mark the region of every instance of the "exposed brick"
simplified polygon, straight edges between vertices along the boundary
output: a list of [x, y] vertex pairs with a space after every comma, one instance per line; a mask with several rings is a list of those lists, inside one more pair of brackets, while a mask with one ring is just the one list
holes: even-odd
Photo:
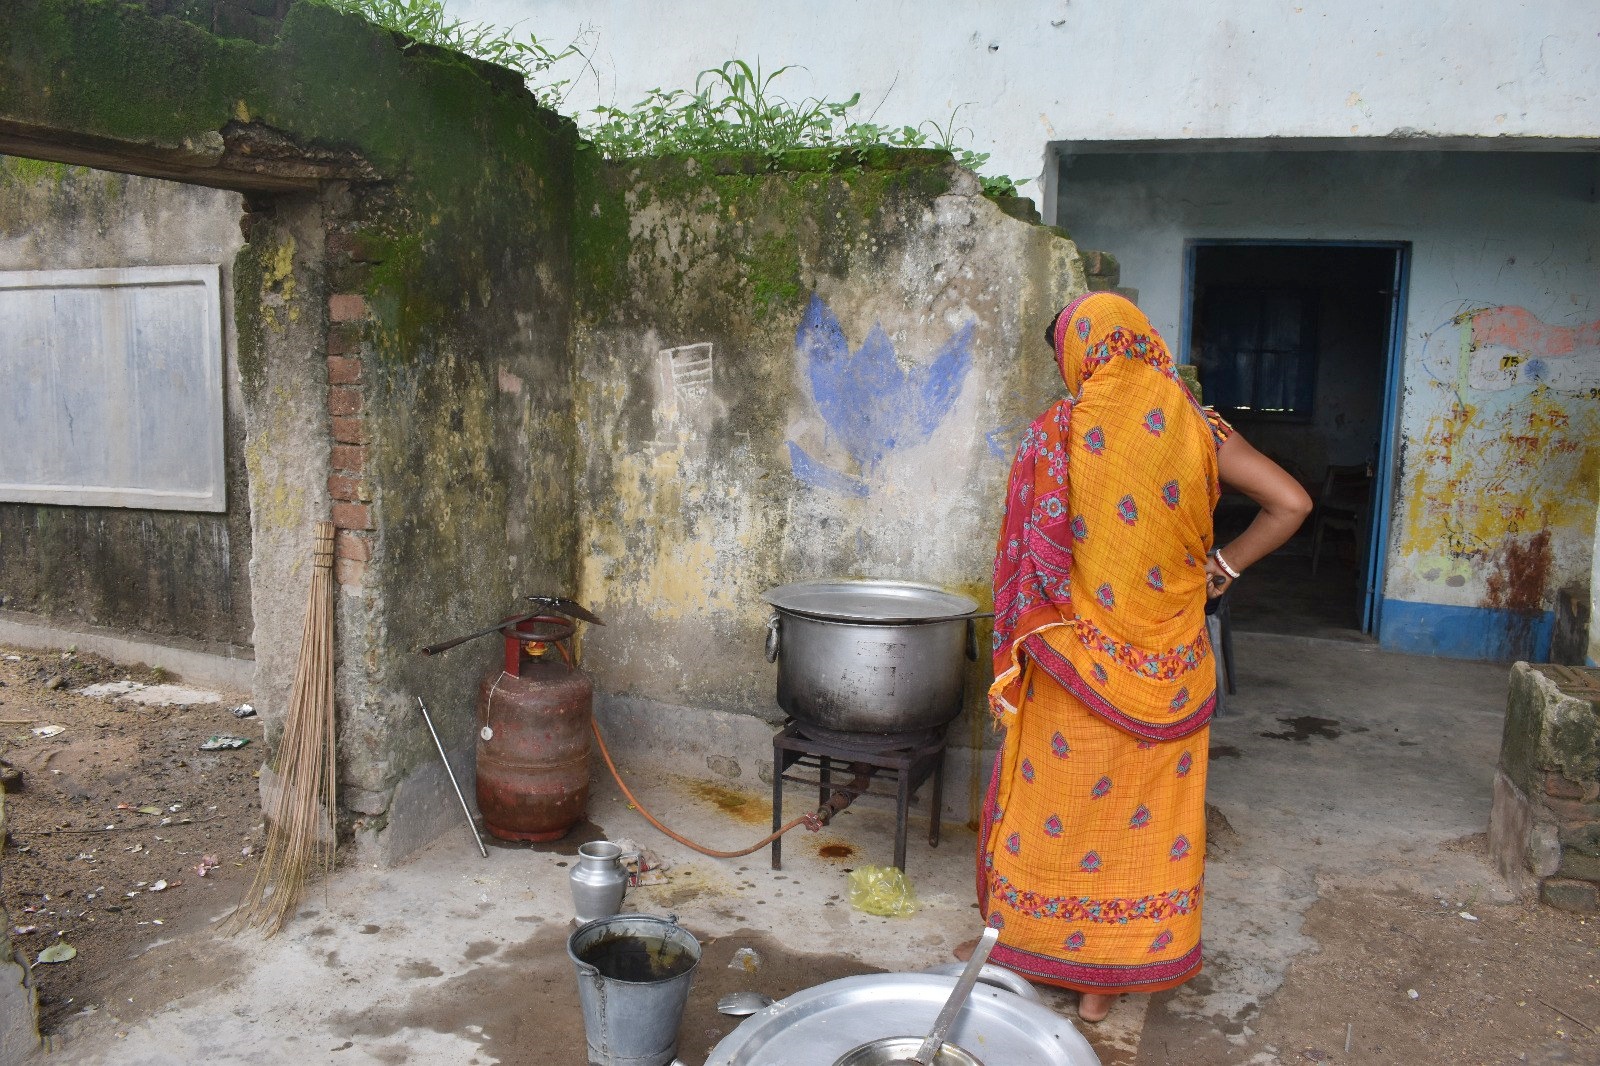
[[373, 263], [382, 261], [381, 245], [359, 234], [342, 231], [335, 231], [327, 235], [325, 248], [329, 255], [346, 258], [354, 262]]
[[346, 355], [359, 352], [361, 341], [361, 329], [348, 323], [331, 326], [327, 332], [326, 351], [329, 356]]
[[332, 505], [332, 519], [336, 527], [340, 529], [369, 530], [373, 529], [370, 507], [364, 504], [347, 502], [337, 502]]
[[362, 397], [359, 389], [347, 386], [332, 386], [328, 392], [328, 410], [332, 416], [347, 416], [360, 414], [362, 407]]
[[1542, 800], [1542, 805], [1554, 815], [1563, 828], [1588, 825], [1600, 823], [1600, 803], [1587, 803], [1574, 800], [1559, 799], [1548, 796]]
[[330, 495], [335, 500], [351, 502], [365, 502], [366, 488], [364, 484], [360, 479], [348, 476], [335, 474], [329, 477], [327, 482]]
[[329, 297], [329, 317], [334, 322], [359, 322], [367, 316], [367, 305], [364, 297], [357, 294], [336, 294]]
[[336, 385], [357, 383], [361, 381], [362, 373], [362, 363], [360, 358], [330, 355], [327, 361], [328, 367], [329, 384]]
[[1589, 912], [1600, 910], [1600, 886], [1590, 882], [1566, 878], [1547, 878], [1540, 885], [1540, 898], [1548, 905], [1565, 910], [1579, 912]]
[[360, 474], [365, 471], [366, 448], [361, 446], [346, 444], [336, 444], [331, 450], [331, 462], [334, 469]]
[[1593, 802], [1600, 794], [1600, 781], [1581, 782], [1574, 781], [1557, 771], [1546, 771], [1543, 778], [1543, 790], [1549, 797], [1584, 802]]
[[359, 262], [335, 260], [329, 264], [327, 274], [327, 285], [331, 289], [349, 292], [363, 290], [370, 287], [372, 276], [372, 264]]
[[331, 418], [331, 434], [334, 441], [340, 444], [349, 444], [356, 445], [369, 443], [363, 418], [352, 416], [343, 416]]
[[338, 583], [342, 586], [360, 586], [363, 582], [366, 565], [364, 561], [338, 557], [335, 561], [335, 576]]
[[340, 531], [336, 538], [336, 557], [343, 559], [348, 559], [365, 562], [372, 557], [373, 549], [372, 538], [353, 531]]

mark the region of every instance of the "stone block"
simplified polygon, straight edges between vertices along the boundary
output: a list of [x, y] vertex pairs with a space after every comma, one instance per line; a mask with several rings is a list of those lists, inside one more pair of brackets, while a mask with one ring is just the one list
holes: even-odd
[[1564, 878], [1549, 878], [1542, 883], [1540, 896], [1543, 902], [1559, 909], [1582, 913], [1593, 912], [1600, 909], [1600, 885], [1586, 881]]
[[393, 790], [369, 790], [346, 785], [340, 787], [339, 794], [342, 806], [355, 813], [370, 816], [384, 814], [389, 808]]
[[1562, 691], [1555, 680], [1529, 663], [1514, 663], [1499, 765], [1524, 792], [1542, 791], [1549, 770], [1576, 783], [1600, 779], [1600, 711], [1588, 700]]
[[1560, 854], [1560, 861], [1555, 872], [1559, 877], [1583, 880], [1591, 883], [1600, 882], [1600, 858], [1571, 847], [1562, 847]]
[[1560, 828], [1558, 838], [1561, 845], [1589, 855], [1600, 856], [1600, 822]]

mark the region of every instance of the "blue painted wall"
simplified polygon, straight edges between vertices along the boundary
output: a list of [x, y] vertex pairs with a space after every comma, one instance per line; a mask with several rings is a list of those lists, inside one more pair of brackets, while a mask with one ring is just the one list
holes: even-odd
[[1554, 611], [1523, 611], [1444, 605], [1387, 599], [1382, 602], [1378, 631], [1380, 645], [1388, 651], [1500, 662], [1517, 660], [1544, 661], [1548, 659], [1554, 627]]

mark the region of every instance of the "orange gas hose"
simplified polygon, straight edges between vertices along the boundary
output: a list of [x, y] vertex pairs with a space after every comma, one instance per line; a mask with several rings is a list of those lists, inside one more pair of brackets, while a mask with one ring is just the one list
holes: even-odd
[[671, 830], [654, 817], [632, 793], [624, 782], [611, 757], [595, 720], [591, 718], [591, 727], [607, 766], [619, 787], [627, 799], [653, 826], [671, 839], [704, 855], [717, 858], [735, 858], [745, 856], [757, 851], [791, 830], [814, 819], [815, 815], [809, 812], [792, 820], [776, 831], [749, 847], [734, 851], [723, 851], [707, 848]]

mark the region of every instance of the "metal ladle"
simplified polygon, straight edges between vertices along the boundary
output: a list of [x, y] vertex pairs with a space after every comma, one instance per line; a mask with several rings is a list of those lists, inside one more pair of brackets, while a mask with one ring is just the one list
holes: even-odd
[[857, 1047], [836, 1061], [834, 1066], [924, 1066], [965, 1064], [982, 1065], [975, 1057], [955, 1045], [946, 1046], [945, 1039], [978, 979], [979, 974], [998, 938], [998, 930], [990, 927], [985, 929], [952, 992], [939, 1012], [931, 1032], [921, 1043], [910, 1058], [902, 1057], [909, 1051], [915, 1038], [897, 1037], [882, 1038]]

